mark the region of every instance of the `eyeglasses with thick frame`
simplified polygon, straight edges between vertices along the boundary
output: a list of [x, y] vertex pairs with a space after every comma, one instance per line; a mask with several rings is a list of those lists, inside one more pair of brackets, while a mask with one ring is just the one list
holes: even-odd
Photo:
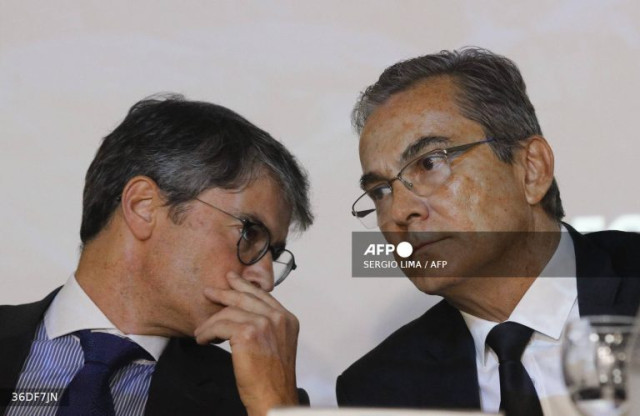
[[[448, 148], [432, 150], [412, 159], [402, 167], [394, 177], [381, 183], [377, 182], [356, 199], [351, 208], [352, 215], [357, 218], [368, 228], [374, 228], [377, 223], [377, 216], [368, 215], [377, 211], [381, 201], [389, 201], [392, 194], [392, 183], [397, 180], [416, 195], [426, 197], [448, 178], [450, 174], [450, 159], [456, 157], [478, 145], [495, 141], [492, 137], [486, 139]], [[427, 183], [425, 178], [429, 172], [434, 172], [438, 166], [442, 166], [444, 162], [449, 170], [439, 176], [431, 175], [433, 183]], [[373, 202], [374, 207], [370, 208]]]
[[259, 262], [270, 250], [274, 265], [274, 286], [277, 286], [284, 281], [291, 271], [296, 269], [297, 267], [293, 253], [283, 247], [274, 247], [270, 245], [271, 239], [271, 235], [268, 229], [261, 223], [252, 221], [245, 218], [241, 218], [198, 198], [194, 199], [241, 222], [242, 228], [239, 239], [237, 243], [237, 258], [243, 264], [249, 266]]

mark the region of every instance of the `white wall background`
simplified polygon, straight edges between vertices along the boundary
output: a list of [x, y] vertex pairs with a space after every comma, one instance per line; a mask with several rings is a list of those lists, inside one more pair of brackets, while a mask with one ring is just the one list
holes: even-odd
[[160, 1], [0, 0], [0, 304], [36, 301], [67, 279], [77, 265], [83, 176], [103, 136], [114, 129], [134, 102], [157, 91], [173, 91], [230, 107], [283, 141], [309, 170], [317, 221], [311, 230], [290, 244], [301, 268], [276, 293], [302, 321], [299, 358], [299, 382], [311, 393], [313, 405], [333, 405], [334, 377], [398, 326], [421, 313], [437, 299], [420, 294], [404, 279], [354, 279], [350, 277], [350, 232], [361, 228], [349, 215], [350, 205], [358, 193], [359, 166], [356, 137], [349, 125], [349, 113], [359, 91], [374, 81], [386, 66], [405, 58], [466, 45], [484, 46], [513, 59], [520, 65], [545, 134], [556, 151], [557, 175], [569, 220], [581, 228], [623, 228], [640, 230], [640, 203], [638, 173], [640, 142], [637, 124], [640, 112], [640, 4], [636, 0], [452, 1], [258, 1]]

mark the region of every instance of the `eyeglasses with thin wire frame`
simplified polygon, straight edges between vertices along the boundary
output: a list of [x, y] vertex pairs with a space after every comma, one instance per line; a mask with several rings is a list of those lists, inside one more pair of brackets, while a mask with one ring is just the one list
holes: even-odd
[[411, 160], [400, 169], [397, 175], [391, 179], [374, 181], [370, 183], [363, 184], [364, 193], [353, 203], [351, 211], [352, 215], [360, 220], [367, 229], [377, 227], [381, 218], [386, 218], [393, 199], [392, 183], [397, 180], [416, 195], [426, 197], [445, 182], [451, 176], [451, 160], [478, 145], [491, 142], [493, 138], [486, 139], [448, 148], [432, 150], [421, 155]]
[[257, 263], [270, 251], [273, 260], [272, 264], [274, 277], [274, 286], [277, 286], [284, 281], [291, 271], [296, 269], [297, 267], [293, 253], [282, 246], [271, 246], [271, 235], [268, 229], [261, 223], [250, 220], [245, 218], [241, 218], [198, 198], [194, 199], [241, 222], [242, 226], [239, 239], [237, 243], [237, 256], [239, 261], [243, 264], [248, 266]]

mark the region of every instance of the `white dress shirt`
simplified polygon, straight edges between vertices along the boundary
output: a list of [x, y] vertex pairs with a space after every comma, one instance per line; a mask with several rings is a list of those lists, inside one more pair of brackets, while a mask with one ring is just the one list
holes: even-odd
[[170, 339], [159, 336], [124, 334], [116, 328], [114, 324], [110, 321], [80, 286], [74, 276], [71, 276], [55, 297], [45, 315], [44, 322], [49, 340], [81, 330], [90, 329], [126, 337], [136, 343], [148, 352], [157, 361]]
[[[571, 402], [563, 378], [561, 360], [562, 333], [569, 321], [579, 318], [577, 299], [576, 266], [573, 242], [567, 230], [563, 227], [559, 244], [554, 254], [542, 272], [541, 277], [536, 278], [507, 320], [522, 324], [534, 330], [532, 337], [522, 356], [522, 362], [532, 380], [538, 395], [545, 416], [561, 416], [578, 415]], [[482, 319], [461, 311], [463, 317], [474, 339], [480, 396], [482, 410], [486, 412], [498, 412], [500, 403], [499, 361], [495, 352], [486, 345], [486, 337], [493, 327], [499, 323]]]
[[[15, 392], [36, 391], [56, 391], [61, 394], [84, 364], [84, 355], [76, 331], [90, 329], [125, 337], [136, 343], [150, 354], [155, 360], [141, 359], [124, 366], [114, 373], [110, 380], [110, 386], [116, 416], [141, 416], [146, 405], [150, 383], [156, 364], [168, 342], [167, 338], [157, 336], [125, 335], [120, 331], [115, 326], [89, 297], [72, 276], [57, 294], [45, 314], [43, 321], [37, 327], [35, 336], [16, 385]], [[6, 412], [6, 416], [56, 416], [58, 403], [54, 402], [48, 406], [29, 403], [12, 403]]]

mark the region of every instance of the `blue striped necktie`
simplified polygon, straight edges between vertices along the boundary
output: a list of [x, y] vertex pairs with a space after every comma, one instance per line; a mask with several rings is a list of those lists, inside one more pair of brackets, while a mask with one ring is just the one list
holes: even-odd
[[62, 404], [57, 411], [56, 416], [115, 416], [113, 400], [110, 390], [109, 379], [117, 370], [137, 359], [145, 358], [152, 359], [142, 348], [132, 341], [115, 335], [87, 330], [77, 331], [84, 354], [84, 365], [71, 381], [64, 392], [61, 400]]

